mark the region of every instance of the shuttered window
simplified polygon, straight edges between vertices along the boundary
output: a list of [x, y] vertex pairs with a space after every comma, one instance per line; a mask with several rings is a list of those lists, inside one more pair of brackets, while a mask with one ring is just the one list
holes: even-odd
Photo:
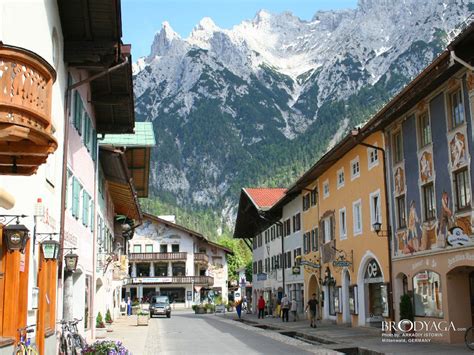
[[89, 212], [90, 202], [90, 197], [86, 191], [84, 190], [83, 189], [82, 200], [82, 222], [85, 227], [89, 226], [90, 218]]
[[80, 135], [82, 135], [82, 126], [83, 106], [82, 101], [80, 95], [78, 91], [75, 92], [74, 101], [74, 111], [73, 122], [74, 126]]
[[72, 215], [77, 219], [79, 218], [80, 198], [80, 193], [81, 187], [79, 182], [74, 176], [72, 179]]

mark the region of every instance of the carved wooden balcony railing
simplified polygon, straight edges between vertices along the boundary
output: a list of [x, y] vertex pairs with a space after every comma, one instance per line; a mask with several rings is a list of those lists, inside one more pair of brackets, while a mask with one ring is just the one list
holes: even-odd
[[203, 253], [194, 253], [194, 260], [195, 262], [200, 263], [207, 264], [209, 262], [209, 258], [207, 254]]
[[51, 117], [52, 86], [56, 78], [56, 74], [53, 68], [42, 58], [34, 53], [22, 48], [4, 45], [0, 44], [0, 174], [32, 175], [40, 165], [46, 162], [47, 157], [57, 149], [57, 140], [53, 137]]
[[130, 253], [129, 256], [129, 261], [171, 261], [186, 260], [187, 256], [187, 252], [172, 252], [168, 253]]
[[190, 284], [208, 286], [214, 286], [214, 278], [209, 276], [162, 276], [160, 277], [132, 277], [125, 280], [124, 282], [128, 284]]

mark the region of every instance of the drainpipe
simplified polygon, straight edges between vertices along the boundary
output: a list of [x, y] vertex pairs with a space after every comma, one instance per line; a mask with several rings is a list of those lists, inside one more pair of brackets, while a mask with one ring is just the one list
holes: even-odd
[[457, 56], [453, 50], [451, 50], [450, 53], [450, 66], [454, 65], [454, 62], [458, 62], [472, 72], [474, 72], [474, 67], [462, 59]]
[[[69, 128], [70, 124], [69, 115], [70, 103], [68, 100], [69, 95], [73, 90], [98, 78], [108, 74], [128, 64], [128, 57], [125, 57], [124, 62], [103, 71], [71, 85], [66, 88], [64, 99], [64, 123], [65, 121], [63, 140], [62, 182], [61, 192], [60, 231], [60, 246], [58, 262], [59, 271], [58, 290], [63, 290], [63, 319], [70, 320], [73, 318], [73, 290], [72, 273], [65, 273], [63, 265], [64, 253], [65, 214], [67, 179], [68, 146]], [[94, 226], [94, 251], [93, 262], [94, 268], [93, 272], [95, 277], [95, 262], [96, 264], [95, 247], [96, 229]], [[97, 185], [95, 179], [94, 188], [94, 196]], [[95, 278], [94, 282], [93, 290], [95, 290]], [[93, 213], [96, 214], [96, 208]], [[94, 224], [96, 219], [94, 215]], [[94, 203], [96, 207], [96, 201]]]

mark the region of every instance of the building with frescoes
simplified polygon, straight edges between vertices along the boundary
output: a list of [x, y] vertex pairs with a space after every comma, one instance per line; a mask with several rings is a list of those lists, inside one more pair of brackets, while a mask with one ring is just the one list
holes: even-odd
[[[374, 116], [367, 126], [371, 129], [384, 129], [387, 149], [387, 161], [390, 191], [388, 195], [391, 208], [393, 251], [394, 305], [396, 319], [399, 320], [400, 298], [404, 293], [410, 295], [414, 308], [415, 320], [433, 323], [445, 320], [453, 323], [456, 328], [467, 328], [474, 325], [474, 272], [473, 205], [472, 194], [474, 161], [472, 157], [474, 151], [473, 139], [474, 77], [472, 64], [474, 57], [474, 23], [465, 28], [437, 58], [399, 94]], [[451, 329], [443, 332], [431, 340], [455, 343], [464, 341], [464, 332]]]
[[144, 214], [143, 224], [136, 229], [133, 239], [128, 242], [129, 277], [125, 280], [122, 290], [122, 298], [145, 302], [153, 295], [168, 295], [172, 301], [175, 308], [188, 308], [197, 303], [204, 302], [213, 302], [218, 295], [225, 303], [228, 299], [228, 276], [227, 255], [233, 251], [216, 243], [210, 241], [201, 234], [169, 221], [149, 214]]

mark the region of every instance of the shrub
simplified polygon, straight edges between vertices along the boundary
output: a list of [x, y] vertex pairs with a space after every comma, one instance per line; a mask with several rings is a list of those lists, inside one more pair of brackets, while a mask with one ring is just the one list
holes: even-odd
[[98, 312], [98, 314], [96, 318], [96, 328], [105, 328], [105, 324], [103, 320], [103, 318], [101, 312]]
[[137, 315], [141, 316], [150, 314], [146, 311], [141, 309], [137, 312]]
[[196, 311], [196, 310], [198, 306], [199, 305], [192, 305], [192, 310], [195, 311]]
[[123, 345], [120, 341], [97, 341], [92, 344], [87, 346], [82, 352], [83, 354], [100, 355], [116, 354], [119, 355], [126, 355], [131, 354]]
[[413, 308], [410, 296], [406, 294], [405, 294], [401, 296], [400, 303], [400, 319], [406, 319], [412, 321], [414, 320], [414, 315]]
[[105, 317], [105, 322], [109, 324], [112, 324], [113, 322], [110, 311], [110, 309], [107, 309], [107, 311]]
[[215, 311], [215, 306], [213, 304], [209, 303], [205, 304], [204, 308], [205, 308], [207, 312], [211, 313]]

